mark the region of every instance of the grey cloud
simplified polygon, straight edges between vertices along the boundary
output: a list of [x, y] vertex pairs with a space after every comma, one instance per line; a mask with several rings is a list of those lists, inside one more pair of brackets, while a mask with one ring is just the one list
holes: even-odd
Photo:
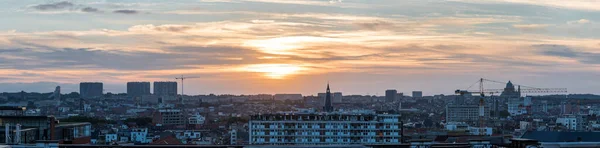
[[600, 64], [600, 53], [593, 53], [581, 51], [579, 51], [568, 46], [561, 45], [545, 44], [541, 44], [539, 45], [533, 45], [532, 47], [538, 50], [539, 53], [544, 55], [557, 57], [570, 58], [575, 59], [582, 63], [591, 64]]
[[96, 8], [88, 7], [84, 7], [86, 8], [82, 8], [81, 11], [84, 12], [89, 12], [87, 13], [92, 12], [100, 12], [100, 10]]
[[545, 55], [561, 57], [565, 57], [572, 58], [578, 57], [578, 55], [579, 53], [566, 46], [560, 45], [553, 45], [544, 44], [540, 45], [536, 45], [532, 46], [534, 47], [541, 50], [540, 52]]
[[90, 13], [98, 12], [102, 12], [99, 9], [91, 7], [87, 7], [83, 5], [77, 5], [67, 1], [61, 1], [63, 2], [59, 2], [48, 4], [42, 4], [34, 6], [31, 7], [33, 8], [40, 11], [52, 11], [65, 10], [78, 11]]
[[357, 26], [363, 29], [372, 30], [390, 29], [391, 28], [395, 26], [392, 23], [384, 21], [376, 20], [378, 21], [366, 22], [356, 23]]
[[136, 10], [116, 10], [114, 11], [113, 12], [113, 13], [126, 14], [135, 14], [140, 13]]
[[34, 6], [32, 7], [38, 10], [47, 11], [58, 10], [67, 9], [73, 7], [74, 5], [73, 3], [65, 1], [60, 2], [48, 4], [42, 4]]
[[[169, 53], [133, 52], [125, 50], [114, 50], [108, 51], [91, 49], [87, 48], [75, 49], [67, 48], [61, 49], [39, 47], [40, 48], [20, 49], [1, 49], [6, 55], [11, 56], [25, 57], [28, 58], [19, 60], [0, 57], [0, 67], [4, 67], [20, 69], [39, 69], [51, 67], [56, 68], [71, 69], [79, 67], [125, 70], [155, 70], [174, 69], [191, 67], [195, 67], [203, 65], [219, 65], [256, 63], [260, 60], [253, 58], [261, 55], [253, 50], [230, 47], [172, 47], [168, 49], [163, 49]], [[32, 49], [40, 50], [42, 48], [46, 52], [38, 52]], [[231, 58], [242, 59], [240, 60], [231, 60]]]

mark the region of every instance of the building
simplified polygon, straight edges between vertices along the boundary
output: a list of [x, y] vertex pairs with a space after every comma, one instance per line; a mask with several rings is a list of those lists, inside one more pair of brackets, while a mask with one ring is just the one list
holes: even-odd
[[229, 131], [230, 137], [230, 145], [236, 145], [237, 143], [237, 137], [238, 139], [237, 134], [237, 130], [235, 129], [233, 129]]
[[325, 104], [323, 108], [324, 111], [327, 112], [332, 112], [334, 109], [332, 105], [331, 96], [330, 90], [329, 83], [327, 84], [325, 100]]
[[198, 113], [195, 113], [197, 114], [191, 116], [191, 117], [188, 118], [188, 125], [194, 126], [195, 128], [199, 128], [204, 124], [206, 119], [204, 118], [206, 117], [204, 117]]
[[80, 97], [86, 99], [99, 98], [103, 96], [103, 83], [97, 82], [81, 82], [79, 88], [80, 86]]
[[59, 106], [60, 105], [62, 100], [61, 99], [61, 91], [60, 86], [56, 86], [56, 87], [53, 93], [47, 98], [52, 99], [55, 101], [56, 101], [56, 106]]
[[566, 116], [560, 117], [556, 119], [556, 123], [561, 125], [567, 129], [569, 130], [576, 131], [581, 131], [586, 129], [585, 119], [583, 116], [570, 115]]
[[275, 100], [294, 100], [292, 101], [298, 100], [302, 100], [303, 98], [304, 97], [300, 94], [275, 94], [274, 97]]
[[397, 90], [389, 89], [391, 90], [386, 90], [385, 93], [386, 94], [385, 97], [386, 102], [392, 102], [397, 100]]
[[140, 97], [145, 95], [149, 95], [151, 94], [150, 89], [150, 82], [128, 82], [127, 85], [127, 92], [128, 96], [132, 97]]
[[524, 104], [524, 100], [521, 98], [509, 98], [508, 101], [507, 105], [508, 111], [512, 117], [513, 116], [520, 115], [528, 113], [527, 112], [527, 111]]
[[256, 115], [251, 116], [249, 123], [250, 145], [341, 145], [364, 144], [398, 144], [401, 139], [398, 114], [394, 114], [376, 113], [372, 111], [357, 111], [353, 112], [339, 112], [319, 113], [315, 112], [287, 113]]
[[542, 131], [527, 131], [521, 138], [527, 139], [531, 139], [539, 141], [539, 147], [549, 148], [568, 147], [577, 147], [581, 148], [586, 147], [600, 147], [600, 132], [564, 132]]
[[493, 128], [489, 127], [469, 127], [468, 130], [470, 135], [480, 135], [491, 136], [493, 133]]
[[89, 144], [91, 139], [91, 124], [87, 122], [69, 123], [66, 122], [62, 123], [52, 116], [0, 116], [0, 138], [0, 143], [21, 144], [32, 144], [39, 140], [55, 140], [61, 144]]
[[332, 103], [336, 104], [344, 102], [343, 101], [343, 94], [340, 92], [334, 92], [332, 98]]
[[[331, 97], [332, 104], [344, 103], [343, 102], [343, 94], [340, 92], [335, 92], [333, 93], [332, 94], [332, 99]], [[326, 97], [327, 93], [318, 93], [318, 97], [320, 98], [321, 105], [325, 105], [326, 101]]]
[[177, 82], [154, 82], [154, 89], [153, 91], [154, 95], [161, 96], [176, 96], [177, 94]]
[[156, 111], [155, 111], [153, 115], [153, 119], [152, 122], [154, 125], [169, 126], [178, 126], [185, 125], [186, 123], [186, 119], [183, 112], [179, 109], [160, 109]]
[[[460, 122], [475, 123], [479, 121], [479, 105], [447, 105], [446, 108], [446, 121], [449, 122]], [[489, 117], [490, 111], [488, 107], [484, 107], [484, 119], [490, 118]]]
[[412, 93], [412, 97], [415, 98], [419, 98], [423, 97], [423, 95], [422, 91], [413, 91]]
[[148, 129], [146, 128], [135, 128], [137, 129], [132, 129], [130, 133], [130, 139], [132, 142], [146, 144], [152, 142], [147, 138], [148, 134]]
[[509, 98], [520, 98], [521, 96], [520, 89], [520, 85], [517, 91], [514, 86], [510, 80], [506, 85], [503, 92], [501, 93], [500, 97]]

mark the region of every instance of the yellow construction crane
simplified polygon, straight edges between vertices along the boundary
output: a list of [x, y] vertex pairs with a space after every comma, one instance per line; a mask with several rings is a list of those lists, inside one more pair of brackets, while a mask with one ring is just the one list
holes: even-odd
[[181, 80], [181, 97], [183, 97], [184, 93], [184, 83], [183, 83], [185, 79], [197, 78], [199, 77], [184, 77], [182, 74], [181, 77], [177, 77], [174, 79]]

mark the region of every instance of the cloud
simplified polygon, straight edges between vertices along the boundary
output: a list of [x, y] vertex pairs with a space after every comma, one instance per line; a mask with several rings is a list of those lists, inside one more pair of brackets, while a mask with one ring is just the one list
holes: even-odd
[[542, 44], [540, 45], [534, 45], [533, 47], [539, 50], [540, 53], [544, 55], [558, 57], [574, 59], [579, 61], [580, 62], [588, 64], [600, 64], [600, 53], [596, 53], [581, 51], [576, 50], [568, 46], [562, 45], [546, 44]]
[[389, 28], [394, 27], [394, 24], [389, 22], [377, 20], [373, 21], [367, 22], [363, 22], [357, 23], [355, 24], [361, 28], [369, 30], [374, 30], [387, 29], [391, 29]]
[[74, 4], [70, 2], [66, 1], [60, 1], [62, 2], [58, 2], [49, 4], [42, 4], [33, 6], [33, 8], [34, 8], [38, 10], [44, 11], [48, 11], [59, 10], [68, 9], [74, 6]]
[[102, 12], [99, 9], [82, 5], [77, 5], [73, 3], [67, 1], [64, 1], [60, 2], [53, 3], [47, 4], [43, 4], [37, 5], [30, 7], [42, 12], [39, 13], [46, 14], [62, 13], [83, 12], [87, 13]]
[[86, 8], [82, 8], [81, 11], [90, 13], [93, 12], [100, 12], [100, 10], [96, 8], [88, 7], [84, 7]]
[[586, 19], [582, 19], [573, 21], [566, 22], [569, 24], [586, 24], [591, 23], [591, 21]]
[[559, 0], [448, 0], [451, 1], [455, 1], [473, 3], [495, 4], [500, 3], [510, 3], [521, 4], [534, 5], [550, 7], [559, 8], [578, 10], [591, 11], [600, 11], [600, 1], [592, 0], [569, 0], [565, 1]]
[[517, 25], [513, 25], [513, 27], [522, 30], [520, 31], [528, 32], [545, 31], [548, 26], [551, 26], [547, 24], [515, 24]]
[[136, 10], [116, 10], [114, 11], [113, 12], [113, 13], [126, 14], [135, 14], [140, 13]]

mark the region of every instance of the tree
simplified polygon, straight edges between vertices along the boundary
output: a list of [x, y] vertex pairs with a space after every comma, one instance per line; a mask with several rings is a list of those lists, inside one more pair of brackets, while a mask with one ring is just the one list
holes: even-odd
[[508, 111], [504, 110], [505, 111], [500, 111], [499, 114], [500, 117], [505, 118], [511, 115], [510, 114]]
[[425, 127], [432, 127], [433, 125], [433, 121], [432, 120], [428, 118], [429, 119], [425, 119], [423, 123]]
[[129, 118], [125, 120], [126, 123], [133, 122], [137, 123], [135, 124], [142, 127], [147, 126], [149, 126], [152, 122], [152, 118], [146, 117], [142, 117], [138, 118]]

